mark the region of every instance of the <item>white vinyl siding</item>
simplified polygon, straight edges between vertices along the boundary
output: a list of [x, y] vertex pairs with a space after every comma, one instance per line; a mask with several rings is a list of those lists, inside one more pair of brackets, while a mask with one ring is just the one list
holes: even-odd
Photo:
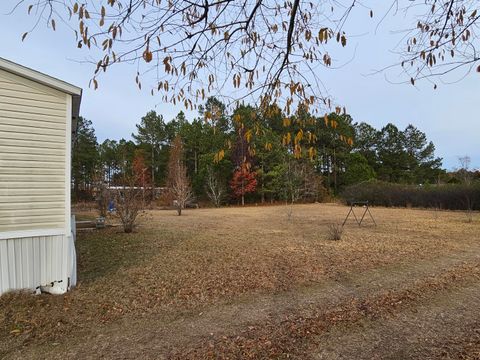
[[38, 229], [67, 229], [66, 219], [69, 215], [66, 210], [68, 191], [64, 180], [70, 176], [66, 172], [69, 135], [67, 124], [70, 118], [68, 99], [69, 95], [46, 86], [0, 69], [0, 233], [28, 231]]
[[76, 280], [76, 266], [74, 242], [72, 236], [58, 235], [52, 235], [50, 236], [42, 236], [26, 237], [0, 240], [0, 295], [10, 290], [21, 289], [29, 289], [34, 290], [39, 286], [47, 285], [52, 282], [56, 282], [61, 288], [64, 293], [69, 285], [75, 286]]

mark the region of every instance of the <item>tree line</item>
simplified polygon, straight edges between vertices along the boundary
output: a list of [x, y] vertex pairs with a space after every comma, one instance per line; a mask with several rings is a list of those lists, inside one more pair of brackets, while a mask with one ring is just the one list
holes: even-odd
[[[395, 183], [410, 184], [430, 184], [445, 180], [445, 171], [441, 168], [443, 160], [435, 156], [435, 147], [423, 132], [411, 125], [402, 130], [391, 123], [378, 130], [366, 123], [355, 123], [350, 115], [338, 111], [318, 118], [302, 108], [288, 117], [277, 105], [261, 109], [247, 105], [240, 106], [230, 113], [224, 104], [215, 98], [210, 98], [199, 109], [198, 116], [189, 122], [183, 111], [169, 121], [155, 111], [149, 111], [140, 121], [130, 139], [98, 141], [91, 121], [83, 118], [79, 119], [73, 154], [72, 167], [73, 192], [74, 200], [90, 200], [94, 195], [95, 187], [101, 182], [108, 187], [125, 185], [125, 175], [136, 174], [136, 185], [144, 187], [167, 188], [172, 187], [170, 158], [175, 141], [180, 141], [182, 148], [177, 162], [180, 161], [193, 197], [199, 201], [209, 200], [216, 206], [226, 203], [297, 201], [318, 201], [329, 195], [336, 194], [347, 186], [374, 179]], [[304, 146], [298, 146], [303, 140]]]

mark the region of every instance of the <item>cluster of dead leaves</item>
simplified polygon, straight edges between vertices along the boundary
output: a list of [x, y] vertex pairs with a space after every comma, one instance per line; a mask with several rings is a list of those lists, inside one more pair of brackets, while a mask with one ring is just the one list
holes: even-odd
[[[393, 316], [401, 309], [412, 305], [419, 300], [430, 297], [439, 291], [456, 286], [470, 278], [480, 279], [480, 264], [464, 264], [447, 270], [437, 275], [421, 279], [411, 288], [387, 291], [364, 298], [350, 298], [332, 308], [300, 308], [280, 319], [271, 317], [266, 323], [251, 325], [244, 329], [240, 335], [215, 337], [192, 349], [183, 349], [172, 354], [172, 358], [179, 359], [232, 359], [285, 358], [306, 356], [310, 347], [319, 345], [314, 338], [330, 328], [341, 323], [351, 325], [360, 320], [367, 318], [372, 319]], [[464, 353], [468, 354], [468, 347]], [[480, 332], [476, 332], [477, 338]]]
[[[412, 219], [382, 227], [347, 230], [343, 240], [335, 243], [324, 240], [318, 218], [313, 218], [310, 210], [295, 210], [295, 221], [287, 223], [269, 208], [251, 210], [252, 216], [243, 218], [234, 211], [229, 215], [222, 210], [220, 217], [192, 211], [187, 217], [159, 216], [160, 212], [152, 213], [152, 219], [133, 234], [124, 234], [115, 229], [79, 234], [77, 241], [80, 285], [75, 290], [62, 296], [10, 294], [0, 297], [0, 337], [10, 344], [0, 344], [0, 348], [57, 341], [128, 316], [147, 316], [151, 313], [163, 313], [174, 314], [183, 311], [202, 310], [213, 305], [234, 301], [241, 296], [251, 296], [261, 293], [277, 293], [334, 279], [386, 265], [434, 256], [463, 244], [462, 233], [449, 232], [454, 239], [439, 246], [437, 238], [446, 232], [439, 224], [424, 233], [413, 232]], [[211, 339], [213, 348], [205, 349], [201, 347], [183, 355], [206, 354], [231, 354], [234, 348], [247, 358], [251, 354], [266, 354], [271, 357], [279, 351], [288, 351], [304, 337], [319, 332], [330, 323], [355, 321], [358, 316], [375, 316], [377, 310], [392, 309], [410, 301], [409, 294], [404, 294], [405, 298], [386, 294], [380, 298], [352, 302], [326, 313], [292, 315], [280, 323], [274, 321], [259, 333], [257, 327], [247, 330], [239, 338]], [[449, 284], [457, 280], [460, 273], [454, 272], [444, 283]], [[441, 285], [436, 277], [431, 284], [422, 286], [432, 288]], [[389, 213], [397, 222], [398, 216], [393, 209]], [[340, 216], [344, 216], [344, 209], [340, 208]]]

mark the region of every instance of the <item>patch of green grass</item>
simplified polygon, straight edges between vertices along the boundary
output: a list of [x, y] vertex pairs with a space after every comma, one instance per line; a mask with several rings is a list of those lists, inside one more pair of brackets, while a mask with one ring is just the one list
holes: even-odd
[[94, 221], [96, 220], [96, 216], [93, 214], [76, 214], [75, 216], [75, 220], [78, 221]]
[[87, 283], [117, 271], [136, 264], [145, 256], [146, 237], [142, 234], [126, 234], [121, 232], [117, 229], [105, 229], [103, 230], [97, 230], [93, 233], [78, 233], [77, 238], [76, 245], [78, 264], [78, 279], [83, 283]]

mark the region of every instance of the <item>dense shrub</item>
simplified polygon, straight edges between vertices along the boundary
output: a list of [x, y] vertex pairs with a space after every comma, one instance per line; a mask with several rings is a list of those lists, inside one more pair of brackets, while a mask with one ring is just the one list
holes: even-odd
[[480, 183], [476, 183], [471, 185], [461, 184], [429, 185], [409, 185], [397, 184], [374, 181], [370, 181], [346, 187], [340, 196], [348, 203], [352, 201], [368, 201], [372, 205], [391, 207], [413, 207], [436, 208], [451, 210], [480, 210]]

